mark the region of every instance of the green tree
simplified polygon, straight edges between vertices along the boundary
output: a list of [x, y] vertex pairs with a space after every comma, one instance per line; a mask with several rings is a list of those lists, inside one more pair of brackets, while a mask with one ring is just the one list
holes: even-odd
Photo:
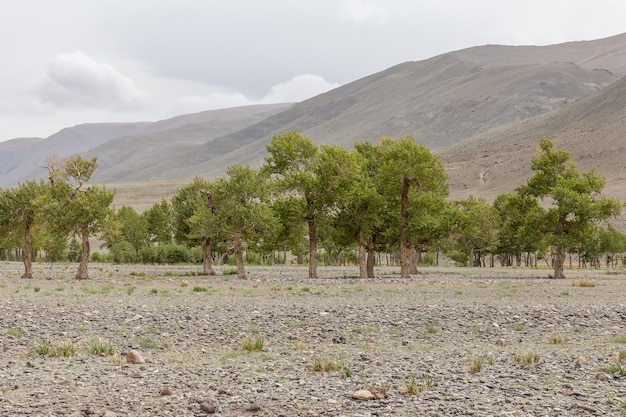
[[115, 193], [107, 191], [104, 187], [91, 186], [84, 188], [86, 182], [88, 182], [97, 167], [97, 159], [86, 160], [79, 156], [73, 156], [68, 158], [52, 159], [48, 160], [49, 177], [51, 182], [51, 191], [45, 201], [44, 210], [46, 217], [54, 229], [62, 231], [67, 235], [80, 237], [81, 243], [80, 260], [75, 279], [88, 279], [88, 264], [90, 252], [89, 237], [103, 231], [112, 213], [110, 206]]
[[121, 206], [114, 215], [112, 220], [104, 234], [106, 244], [113, 255], [114, 262], [137, 262], [141, 261], [141, 250], [150, 244], [148, 237], [148, 223], [146, 217], [138, 213], [131, 206]]
[[174, 234], [173, 217], [171, 204], [167, 200], [163, 199], [160, 203], [156, 203], [149, 209], [143, 213], [147, 221], [148, 232], [150, 241], [159, 245], [164, 245], [172, 243], [172, 239]]
[[299, 205], [303, 210], [301, 217], [307, 225], [309, 241], [309, 278], [317, 278], [317, 247], [318, 243], [317, 234], [317, 223], [321, 214], [319, 202], [316, 198], [319, 190], [317, 182], [318, 179], [314, 167], [319, 155], [318, 147], [308, 138], [294, 131], [289, 131], [272, 136], [270, 144], [266, 146], [269, 156], [265, 158], [263, 171], [276, 176], [276, 185], [282, 194], [302, 199], [303, 204]]
[[227, 177], [218, 179], [214, 184], [212, 196], [214, 203], [216, 219], [221, 228], [221, 233], [231, 244], [234, 250], [239, 279], [246, 279], [247, 275], [245, 270], [243, 254], [246, 245], [262, 249], [266, 241], [273, 241], [273, 236], [277, 227], [277, 222], [270, 206], [267, 202], [267, 177], [252, 169], [248, 166], [234, 165], [227, 168]]
[[493, 204], [493, 209], [498, 220], [499, 227], [496, 251], [501, 258], [502, 264], [506, 266], [512, 266], [515, 258], [515, 264], [520, 267], [523, 254], [526, 254], [526, 267], [530, 264], [530, 255], [542, 249], [543, 235], [536, 233], [536, 226], [543, 213], [536, 199], [516, 193], [498, 195]]
[[203, 275], [215, 275], [212, 263], [212, 250], [213, 242], [218, 234], [220, 226], [216, 221], [216, 207], [213, 197], [212, 184], [201, 178], [195, 178], [191, 184], [178, 190], [172, 199], [172, 207], [174, 215], [175, 234], [177, 242], [183, 242], [202, 246], [203, 254]]
[[470, 196], [468, 199], [455, 202], [458, 210], [457, 221], [456, 234], [455, 238], [458, 246], [464, 251], [467, 257], [469, 266], [479, 267], [484, 266], [484, 255], [494, 252], [497, 241], [498, 223], [496, 214], [489, 203], [484, 199], [480, 199]]
[[33, 278], [32, 267], [34, 248], [33, 242], [35, 225], [38, 212], [38, 201], [46, 190], [46, 186], [43, 182], [28, 181], [21, 184], [16, 188], [7, 189], [0, 192], [0, 234], [5, 241], [14, 242], [22, 247], [22, 255], [24, 266], [24, 272], [21, 278]]
[[582, 230], [599, 221], [606, 220], [620, 213], [621, 205], [619, 201], [615, 199], [603, 197], [601, 193], [604, 187], [605, 179], [594, 169], [580, 174], [566, 150], [553, 150], [553, 143], [547, 138], [541, 138], [537, 155], [532, 158], [531, 165], [534, 175], [528, 180], [527, 184], [517, 188], [517, 192], [524, 196], [528, 196], [543, 201], [547, 206], [538, 223], [538, 232], [545, 234], [555, 251], [553, 266], [555, 279], [565, 278], [563, 270], [565, 258], [565, 250]]
[[448, 195], [447, 177], [441, 160], [429, 152], [428, 148], [417, 144], [413, 138], [408, 137], [395, 140], [388, 138], [382, 138], [380, 143], [381, 151], [380, 172], [379, 179], [382, 184], [382, 191], [392, 205], [398, 226], [398, 239], [400, 247], [401, 278], [410, 278], [411, 259], [414, 248], [410, 236], [411, 217], [410, 208], [410, 200], [411, 192], [417, 198], [427, 193], [444, 197]]

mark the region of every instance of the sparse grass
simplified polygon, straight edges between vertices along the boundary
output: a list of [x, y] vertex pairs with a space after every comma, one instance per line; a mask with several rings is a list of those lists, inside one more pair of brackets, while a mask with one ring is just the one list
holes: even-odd
[[515, 362], [519, 364], [535, 364], [539, 362], [541, 357], [540, 353], [534, 352], [529, 351], [527, 352], [519, 353], [515, 353], [514, 358]]
[[313, 363], [309, 367], [309, 369], [314, 372], [326, 372], [341, 371], [344, 369], [344, 365], [339, 361], [335, 359], [329, 358], [317, 357], [313, 359]]
[[150, 295], [157, 295], [158, 293], [158, 289], [156, 288], [152, 288], [149, 292]]
[[18, 329], [10, 328], [6, 330], [6, 335], [9, 337], [13, 338], [18, 339], [22, 338], [24, 334], [23, 331], [22, 331]]
[[125, 364], [126, 362], [126, 358], [123, 356], [117, 353], [115, 353], [111, 355], [111, 359], [112, 363], [116, 366], [121, 366]]
[[180, 286], [183, 287], [187, 287], [189, 284], [190, 283], [186, 280], [184, 280], [180, 282]]
[[548, 338], [548, 343], [553, 345], [564, 344], [567, 342], [565, 338], [561, 336], [557, 335], [550, 335]]
[[583, 287], [588, 288], [597, 286], [596, 285], [596, 284], [593, 280], [585, 279], [579, 279], [572, 282], [572, 286], [579, 287]]
[[622, 350], [615, 354], [615, 360], [617, 363], [621, 363], [625, 361], [626, 361], [626, 351]]
[[142, 277], [147, 275], [146, 274], [144, 271], [136, 272], [138, 271], [131, 271], [129, 275], [132, 276], [138, 276]]
[[245, 351], [250, 352], [259, 352], [263, 351], [264, 345], [264, 338], [261, 336], [257, 336], [255, 337], [247, 337], [240, 343], [240, 347]]
[[102, 340], [98, 338], [98, 339], [93, 340], [89, 343], [88, 347], [88, 351], [90, 354], [97, 355], [101, 354], [106, 355], [110, 355], [108, 356], [114, 355], [115, 351], [111, 343]]
[[515, 323], [512, 325], [512, 329], [515, 331], [522, 331], [527, 330], [527, 325], [524, 323]]
[[227, 268], [222, 270], [222, 275], [237, 275], [238, 273], [237, 269], [235, 268]]
[[168, 343], [164, 341], [158, 341], [151, 338], [141, 338], [137, 340], [138, 347], [139, 346], [145, 349], [156, 349], [158, 348], [165, 349], [169, 347]]
[[49, 354], [52, 349], [52, 346], [50, 342], [46, 341], [44, 341], [35, 346], [32, 350], [33, 353], [39, 356], [45, 356]]
[[427, 334], [433, 335], [431, 334], [436, 334], [440, 331], [439, 330], [436, 326], [432, 325], [427, 325], [425, 329]]
[[483, 365], [482, 359], [479, 357], [474, 357], [470, 360], [469, 367], [469, 372], [472, 373], [478, 373], [482, 371]]
[[300, 290], [301, 292], [306, 293], [310, 292], [312, 290], [308, 287], [302, 287]]
[[192, 289], [193, 292], [208, 292], [208, 288], [203, 286], [194, 286]]
[[613, 339], [611, 339], [611, 342], [614, 343], [622, 344], [626, 344], [626, 335], [622, 335], [624, 336], [619, 336]]
[[612, 374], [610, 375], [616, 374], [622, 376], [626, 376], [626, 367], [619, 363], [612, 363], [608, 365], [607, 365], [602, 368], [602, 371], [607, 374]]
[[34, 288], [33, 286], [33, 290], [34, 292], [38, 292], [42, 289], [40, 287], [36, 286]]
[[411, 375], [405, 382], [405, 390], [406, 394], [411, 395], [416, 395], [424, 392], [428, 390], [433, 387], [433, 382], [432, 378], [428, 375], [423, 375], [420, 379], [416, 379], [414, 375]]
[[92, 295], [106, 295], [111, 293], [111, 292], [114, 288], [114, 286], [109, 284], [110, 285], [105, 285], [98, 288], [82, 287], [81, 289], [84, 293]]
[[52, 356], [57, 356], [65, 358], [70, 358], [76, 354], [76, 345], [75, 345], [71, 342], [63, 342], [59, 345], [55, 346], [54, 351], [54, 355]]
[[281, 291], [281, 287], [279, 286], [272, 286], [270, 289], [271, 291], [276, 292]]

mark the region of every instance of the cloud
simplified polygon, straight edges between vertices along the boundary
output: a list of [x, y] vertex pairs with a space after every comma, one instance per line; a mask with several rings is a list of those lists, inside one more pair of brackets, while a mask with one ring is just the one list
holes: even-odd
[[90, 108], [112, 110], [129, 110], [139, 108], [143, 103], [145, 94], [137, 88], [130, 79], [112, 66], [106, 63], [97, 62], [82, 52], [78, 51], [73, 53], [58, 55], [50, 64], [41, 82], [34, 91], [39, 101], [55, 106], [74, 109], [85, 108]]
[[384, 24], [388, 22], [393, 13], [391, 9], [386, 5], [384, 6], [371, 0], [345, 0], [338, 11], [339, 18], [357, 23], [371, 23]]
[[192, 113], [207, 110], [234, 107], [257, 104], [265, 104], [295, 102], [299, 102], [323, 93], [340, 86], [340, 84], [328, 82], [322, 76], [311, 74], [300, 74], [287, 81], [272, 86], [269, 92], [261, 98], [253, 98], [240, 92], [226, 91], [214, 91], [203, 94], [192, 94], [182, 95], [172, 99], [169, 106], [162, 112], [167, 115]]
[[268, 94], [262, 98], [261, 102], [266, 103], [295, 102], [299, 102], [341, 86], [336, 83], [331, 83], [327, 81], [321, 76], [312, 74], [302, 74], [294, 77], [288, 81], [273, 86]]

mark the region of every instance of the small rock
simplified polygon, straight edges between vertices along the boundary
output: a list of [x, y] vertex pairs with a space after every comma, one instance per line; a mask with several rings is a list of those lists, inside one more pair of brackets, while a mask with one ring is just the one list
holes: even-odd
[[506, 340], [501, 338], [496, 341], [496, 345], [499, 346], [505, 346], [506, 344]]
[[107, 410], [107, 411], [104, 412], [101, 417], [117, 417], [117, 414], [112, 411]]
[[216, 404], [212, 401], [211, 400], [207, 400], [203, 402], [200, 405], [201, 410], [208, 414], [213, 414], [217, 412], [217, 408]]
[[364, 390], [359, 390], [355, 392], [352, 394], [352, 398], [355, 399], [365, 401], [372, 400], [376, 398], [374, 394], [368, 390], [362, 389]]
[[159, 394], [163, 396], [171, 395], [171, 389], [168, 387], [164, 387], [160, 389]]
[[255, 402], [251, 404], [250, 405], [247, 409], [247, 411], [256, 412], [260, 411], [261, 410], [261, 406], [257, 403]]
[[137, 351], [135, 350], [131, 350], [127, 353], [126, 358], [127, 362], [130, 363], [137, 364], [141, 364], [145, 363], [145, 361], [141, 354]]

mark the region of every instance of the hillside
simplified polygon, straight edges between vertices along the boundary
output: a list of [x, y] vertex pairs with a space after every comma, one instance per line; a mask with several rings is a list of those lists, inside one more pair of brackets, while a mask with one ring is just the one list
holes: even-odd
[[[607, 192], [625, 194], [620, 188], [626, 144], [623, 119], [626, 93], [622, 77], [626, 76], [626, 33], [611, 38], [546, 46], [513, 46], [487, 45], [455, 51], [418, 62], [406, 62], [299, 103], [251, 106], [198, 113], [155, 122], [87, 124], [65, 129], [46, 139], [21, 139], [0, 143], [0, 187], [45, 174], [38, 166], [51, 154], [69, 155], [75, 153], [98, 157], [101, 167], [94, 180], [132, 189], [145, 182], [147, 188], [168, 182], [167, 190], [196, 176], [220, 176], [233, 163], [248, 163], [258, 167], [265, 155], [265, 146], [273, 133], [296, 129], [318, 143], [335, 143], [350, 149], [357, 140], [375, 141], [382, 136], [397, 137], [412, 136], [441, 156], [449, 171], [452, 197], [462, 197], [471, 194], [488, 197], [511, 189], [530, 174], [528, 166], [539, 138], [546, 135], [570, 151], [574, 160], [584, 169], [597, 166], [608, 179]], [[161, 190], [146, 195], [168, 196]]]
[[192, 177], [199, 174], [210, 176], [220, 175], [232, 163], [259, 164], [265, 155], [265, 146], [272, 134], [289, 129], [300, 131], [318, 143], [335, 143], [349, 148], [358, 140], [376, 140], [383, 135], [393, 137], [410, 136], [434, 150], [439, 150], [491, 129], [565, 107], [579, 99], [595, 93], [626, 74], [626, 68], [621, 58], [626, 51], [626, 34], [601, 40], [540, 47], [484, 46], [453, 52], [422, 61], [404, 63], [348, 84], [305, 101], [249, 127], [156, 160], [145, 170], [126, 171], [126, 175], [114, 177], [118, 181], [136, 181], [147, 179]]
[[539, 139], [544, 136], [549, 137], [558, 148], [566, 149], [580, 170], [584, 171], [595, 168], [608, 179], [604, 192], [608, 195], [626, 199], [626, 188], [623, 183], [626, 176], [626, 91], [626, 77], [594, 95], [583, 99], [559, 110], [485, 132], [438, 152], [448, 170], [450, 186], [455, 197], [463, 198], [471, 194], [487, 197], [510, 191], [516, 186], [522, 184], [531, 175], [530, 160], [535, 155]]

